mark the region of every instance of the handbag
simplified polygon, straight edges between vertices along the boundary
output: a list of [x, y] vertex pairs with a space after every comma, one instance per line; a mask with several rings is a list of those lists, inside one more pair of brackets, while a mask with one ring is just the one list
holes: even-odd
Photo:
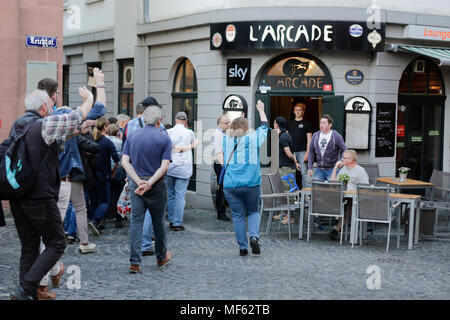
[[128, 182], [126, 182], [118, 200], [117, 205], [117, 211], [119, 215], [123, 218], [126, 217], [127, 214], [131, 212], [131, 200], [129, 194]]
[[240, 140], [240, 137], [238, 141], [235, 145], [233, 150], [230, 155], [227, 163], [226, 166], [222, 166], [221, 172], [219, 178], [218, 184], [221, 185], [223, 184], [223, 181], [225, 176], [226, 170], [228, 166], [232, 156], [236, 149], [239, 144]]

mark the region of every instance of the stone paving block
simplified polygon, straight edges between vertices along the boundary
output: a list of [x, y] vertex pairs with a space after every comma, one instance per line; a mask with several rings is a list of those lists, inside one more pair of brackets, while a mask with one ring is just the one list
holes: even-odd
[[[137, 300], [194, 299], [218, 300], [279, 299], [284, 300], [351, 299], [374, 300], [397, 299], [450, 299], [450, 243], [441, 241], [422, 241], [411, 250], [407, 250], [407, 237], [402, 235], [401, 246], [398, 250], [393, 236], [389, 253], [385, 252], [386, 233], [381, 229], [365, 241], [363, 246], [352, 247], [347, 241], [341, 247], [338, 241], [329, 241], [326, 230], [313, 235], [310, 243], [298, 239], [298, 220], [296, 215], [292, 240], [288, 240], [287, 225], [280, 228], [274, 223], [270, 235], [265, 234], [267, 213], [261, 219], [261, 255], [253, 255], [250, 248], [248, 257], [240, 257], [232, 222], [218, 221], [215, 212], [208, 210], [186, 209], [184, 216], [185, 231], [174, 232], [167, 228], [167, 244], [173, 255], [172, 263], [162, 268], [157, 267], [155, 256], [142, 257], [142, 274], [129, 274], [129, 221], [125, 221], [125, 228], [115, 230], [113, 221], [107, 221], [105, 234], [99, 237], [90, 236], [90, 241], [97, 244], [98, 252], [84, 255], [79, 252], [77, 244], [68, 244], [66, 252], [62, 258], [66, 268], [62, 286], [54, 290], [57, 294], [57, 299], [92, 300]], [[20, 243], [12, 219], [7, 219], [7, 226], [0, 230], [0, 300], [5, 300], [18, 283], [19, 271]], [[368, 283], [373, 274], [368, 272], [368, 267], [378, 267], [380, 272], [380, 289], [369, 289]], [[73, 288], [74, 273], [67, 269], [79, 267], [81, 289]]]

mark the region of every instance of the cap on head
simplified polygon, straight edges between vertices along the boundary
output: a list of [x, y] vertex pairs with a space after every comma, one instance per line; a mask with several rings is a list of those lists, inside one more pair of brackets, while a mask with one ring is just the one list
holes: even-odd
[[149, 96], [142, 101], [142, 105], [146, 108], [149, 106], [157, 106], [161, 108], [162, 106], [158, 103], [156, 99], [150, 96]]
[[182, 120], [187, 120], [187, 116], [185, 112], [181, 111], [177, 113], [175, 117], [175, 119]]

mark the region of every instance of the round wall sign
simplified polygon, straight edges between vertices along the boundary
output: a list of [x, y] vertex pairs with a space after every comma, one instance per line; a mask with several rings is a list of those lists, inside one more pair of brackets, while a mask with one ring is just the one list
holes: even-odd
[[345, 111], [366, 112], [370, 112], [371, 110], [371, 105], [369, 101], [365, 98], [361, 96], [356, 96], [348, 99], [345, 103]]
[[213, 46], [217, 48], [221, 46], [222, 42], [222, 38], [221, 34], [217, 32], [213, 35], [212, 42]]
[[352, 85], [357, 85], [361, 84], [364, 80], [364, 76], [363, 72], [357, 69], [352, 69], [348, 71], [347, 71], [345, 75], [345, 78], [346, 82]]

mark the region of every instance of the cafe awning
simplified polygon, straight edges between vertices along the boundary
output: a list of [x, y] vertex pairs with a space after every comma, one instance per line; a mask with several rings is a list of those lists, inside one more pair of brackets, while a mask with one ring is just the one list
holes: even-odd
[[450, 66], [450, 49], [437, 48], [429, 47], [424, 47], [412, 46], [396, 44], [389, 44], [387, 47], [387, 51], [397, 52], [398, 51], [411, 52], [427, 56], [436, 59], [440, 61], [439, 66]]

